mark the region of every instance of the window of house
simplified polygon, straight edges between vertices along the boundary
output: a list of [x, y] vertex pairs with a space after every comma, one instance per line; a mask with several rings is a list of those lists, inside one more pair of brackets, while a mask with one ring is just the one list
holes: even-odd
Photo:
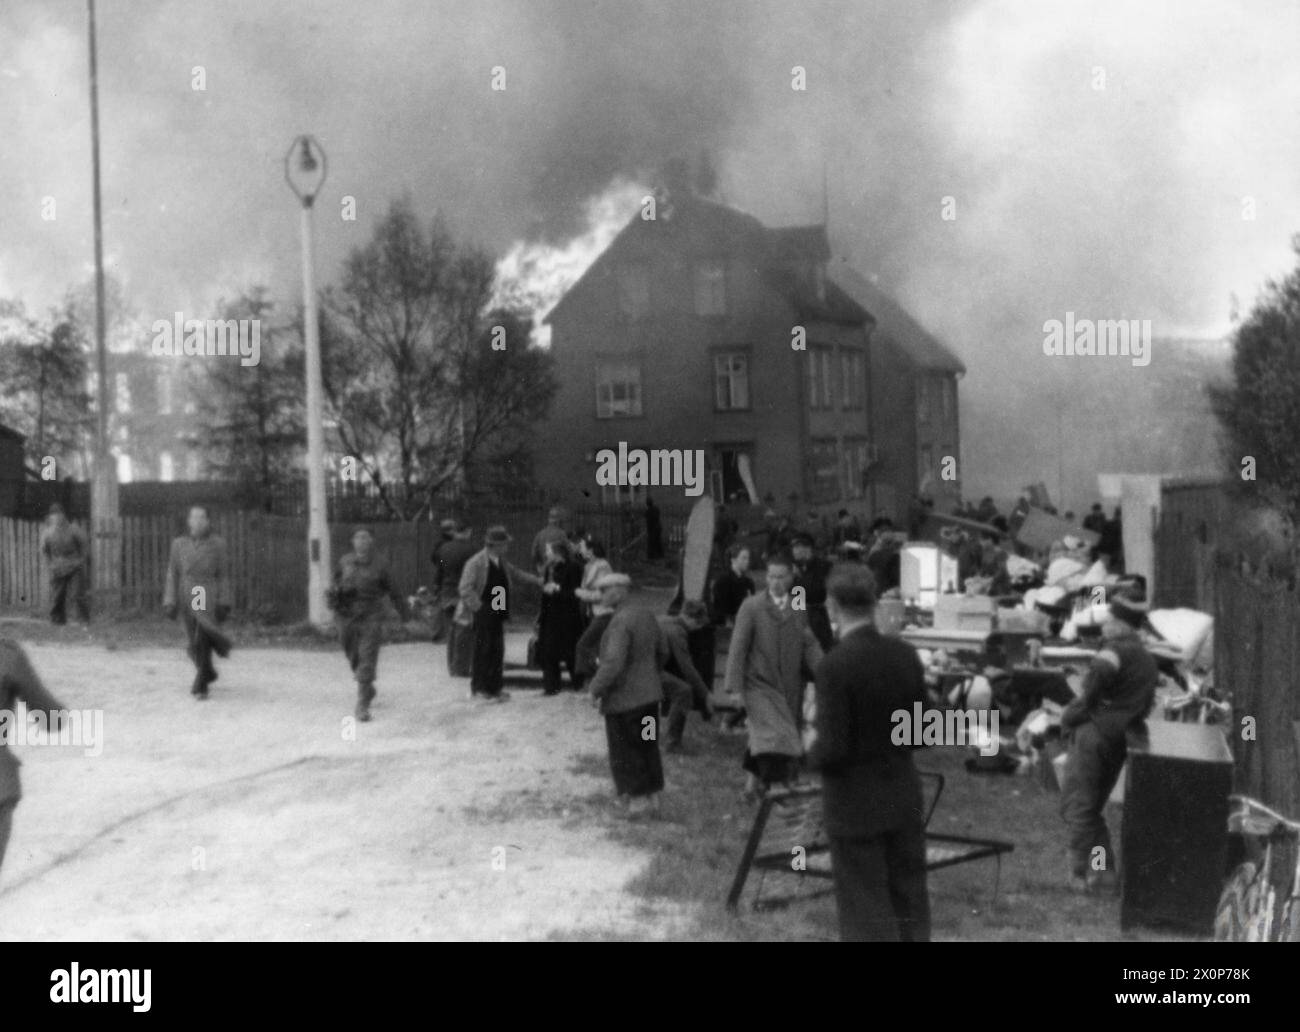
[[928, 422], [931, 417], [931, 379], [927, 376], [921, 376], [916, 379], [917, 402], [917, 417], [920, 422]]
[[748, 362], [747, 355], [743, 353], [723, 353], [714, 356], [715, 376], [715, 407], [719, 410], [743, 410], [750, 408], [748, 374]]
[[810, 450], [810, 488], [813, 502], [833, 501], [840, 496], [840, 463], [837, 442], [834, 438], [812, 439]]
[[828, 409], [833, 407], [834, 387], [832, 378], [833, 360], [833, 350], [828, 347], [813, 347], [808, 350], [809, 362], [809, 380], [810, 390], [809, 399], [810, 409]]
[[131, 408], [131, 400], [129, 378], [128, 373], [120, 372], [115, 374], [114, 396], [116, 411], [123, 414], [130, 412]]
[[919, 449], [918, 472], [918, 481], [922, 486], [926, 486], [927, 478], [932, 480], [933, 468], [933, 448], [929, 445], [924, 445]]
[[726, 314], [725, 279], [725, 264], [721, 261], [706, 261], [698, 264], [695, 269], [694, 278], [696, 313], [701, 316], [720, 316]]
[[597, 364], [596, 377], [596, 401], [598, 418], [636, 417], [642, 415], [641, 386], [641, 370], [639, 364], [626, 362], [606, 362]]
[[172, 414], [173, 396], [172, 380], [168, 372], [163, 372], [158, 375], [157, 388], [160, 414], [167, 415]]
[[198, 452], [191, 451], [187, 454], [186, 463], [187, 479], [192, 481], [197, 480], [199, 476], [200, 460]]
[[170, 452], [164, 451], [159, 454], [159, 479], [164, 482], [169, 482], [173, 481], [175, 472], [173, 458]]
[[844, 498], [859, 499], [866, 496], [866, 478], [869, 462], [868, 441], [864, 438], [846, 438], [844, 444]]
[[644, 264], [639, 263], [626, 266], [618, 271], [618, 282], [620, 311], [628, 320], [639, 320], [647, 315], [650, 307], [649, 280], [648, 270]]
[[118, 477], [119, 482], [124, 483], [130, 483], [133, 479], [133, 470], [131, 457], [128, 455], [117, 455]]
[[956, 385], [954, 377], [945, 377], [942, 386], [942, 408], [944, 421], [950, 423], [955, 418], [956, 408]]
[[865, 362], [863, 352], [853, 349], [841, 348], [842, 405], [844, 409], [853, 410], [864, 408], [865, 395]]

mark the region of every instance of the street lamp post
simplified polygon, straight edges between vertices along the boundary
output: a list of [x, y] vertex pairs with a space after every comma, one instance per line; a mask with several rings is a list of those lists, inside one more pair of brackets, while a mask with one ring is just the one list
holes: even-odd
[[325, 488], [323, 424], [323, 396], [313, 257], [312, 207], [327, 172], [324, 152], [313, 137], [304, 134], [294, 140], [285, 158], [285, 179], [301, 202], [301, 224], [306, 390], [308, 510], [308, 620], [320, 628], [329, 623], [326, 595], [331, 567]]

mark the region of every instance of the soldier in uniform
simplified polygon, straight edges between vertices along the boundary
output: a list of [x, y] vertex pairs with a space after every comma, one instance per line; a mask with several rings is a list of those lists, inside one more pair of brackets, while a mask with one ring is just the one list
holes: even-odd
[[22, 794], [18, 769], [19, 761], [11, 753], [8, 735], [26, 732], [14, 726], [16, 703], [21, 700], [29, 711], [41, 711], [49, 718], [52, 712], [60, 711], [64, 708], [46, 689], [32, 667], [23, 649], [18, 643], [6, 638], [0, 638], [0, 712], [9, 723], [4, 737], [0, 739], [0, 867], [2, 865], [11, 830], [13, 813]]
[[164, 587], [164, 610], [169, 619], [174, 619], [179, 611], [186, 629], [189, 656], [195, 665], [196, 673], [190, 692], [200, 701], [208, 698], [208, 687], [218, 676], [212, 661], [213, 651], [224, 658], [230, 652], [230, 641], [220, 629], [230, 611], [229, 582], [226, 573], [226, 547], [223, 539], [211, 533], [209, 515], [205, 506], [192, 506], [188, 515], [188, 534], [173, 539]]
[[85, 535], [81, 529], [69, 523], [63, 507], [56, 503], [50, 507], [48, 522], [40, 536], [40, 550], [48, 563], [52, 605], [50, 614], [52, 622], [58, 626], [66, 623], [66, 602], [70, 594], [82, 624], [89, 622], [89, 610], [86, 593], [86, 567], [89, 551]]
[[337, 614], [340, 624], [342, 645], [357, 683], [356, 719], [363, 722], [370, 720], [370, 705], [376, 694], [374, 683], [385, 618], [384, 599], [389, 598], [400, 616], [405, 612], [405, 602], [394, 586], [387, 566], [374, 552], [373, 534], [365, 527], [357, 527], [352, 537], [353, 551], [340, 559], [329, 595], [330, 606]]

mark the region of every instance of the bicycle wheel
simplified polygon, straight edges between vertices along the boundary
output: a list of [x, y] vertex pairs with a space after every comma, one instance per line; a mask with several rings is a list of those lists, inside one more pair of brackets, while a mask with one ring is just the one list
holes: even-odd
[[1287, 942], [1300, 942], [1300, 897], [1291, 896], [1287, 899], [1284, 905], [1280, 923], [1278, 941]]
[[1258, 868], [1254, 862], [1247, 861], [1235, 868], [1222, 891], [1215, 913], [1213, 941], [1246, 942], [1247, 926], [1251, 917], [1250, 892], [1257, 878]]

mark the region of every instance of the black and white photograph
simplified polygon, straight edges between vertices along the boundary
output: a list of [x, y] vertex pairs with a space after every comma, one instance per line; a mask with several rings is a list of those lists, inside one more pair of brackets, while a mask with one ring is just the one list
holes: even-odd
[[[1099, 975], [1112, 1007], [1170, 1004], [1229, 1010], [1252, 1003], [1248, 969], [1222, 960], [1195, 981], [1212, 942], [1300, 942], [1300, 133], [1300, 7], [1290, 0], [310, 0], [4, 0], [0, 29], [0, 940], [37, 944], [484, 942], [1126, 943], [1148, 960]], [[51, 1002], [148, 1010], [149, 981], [64, 953], [34, 994]]]

